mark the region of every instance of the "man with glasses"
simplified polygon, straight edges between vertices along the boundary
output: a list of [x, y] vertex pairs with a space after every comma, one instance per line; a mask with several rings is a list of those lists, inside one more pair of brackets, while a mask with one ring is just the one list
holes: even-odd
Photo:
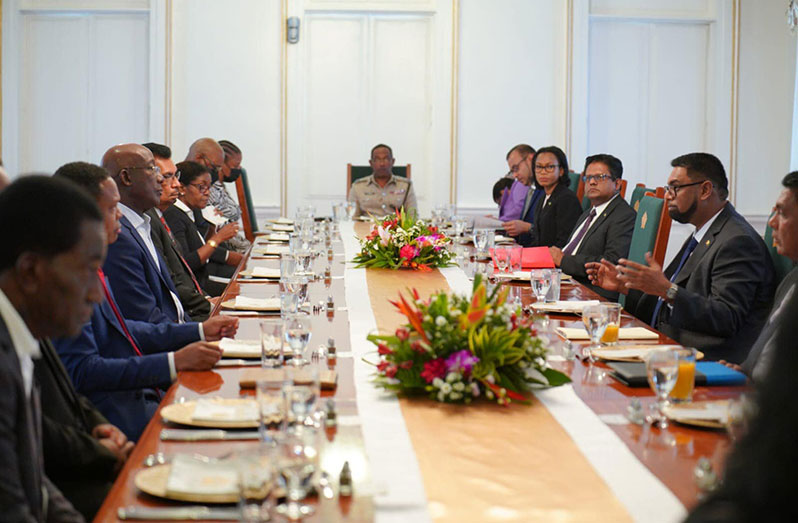
[[[506, 159], [511, 175], [516, 179], [511, 187], [508, 195], [503, 199], [499, 217], [502, 222], [502, 226], [509, 236], [516, 238], [524, 234], [528, 234], [532, 226], [534, 210], [537, 202], [545, 191], [539, 187], [532, 187], [534, 180], [532, 161], [536, 150], [527, 144], [519, 144], [511, 149], [507, 154]], [[517, 208], [518, 215], [514, 218], [510, 215], [513, 208]]]
[[733, 363], [742, 362], [762, 329], [770, 309], [774, 290], [774, 273], [773, 264], [762, 238], [728, 201], [727, 178], [722, 164], [715, 156], [705, 153], [692, 153], [675, 158], [671, 163], [673, 170], [668, 179], [665, 200], [670, 215], [676, 222], [693, 224], [696, 229], [665, 270], [647, 253], [648, 266], [620, 258], [616, 266], [607, 260], [588, 263], [587, 272], [592, 283], [608, 290], [626, 294], [626, 310], [686, 346], [695, 347], [705, 352], [709, 360], [723, 359]]
[[146, 212], [160, 203], [163, 178], [151, 152], [139, 144], [125, 144], [112, 147], [103, 155], [102, 164], [109, 172], [116, 183], [120, 194], [121, 228], [118, 240], [109, 246], [107, 258], [104, 265], [104, 271], [117, 298], [122, 314], [125, 318], [155, 323], [168, 322], [184, 322], [190, 319], [178, 297], [177, 292], [165, 262], [155, 247], [150, 233], [152, 219]]
[[208, 318], [211, 308], [211, 304], [206, 297], [205, 291], [199, 283], [195, 275], [186, 261], [163, 216], [163, 212], [174, 204], [179, 196], [180, 184], [176, 166], [171, 158], [171, 149], [165, 145], [153, 143], [142, 144], [153, 153], [156, 165], [160, 168], [163, 179], [162, 186], [162, 191], [159, 204], [146, 212], [151, 217], [151, 235], [156, 248], [165, 260], [177, 291], [179, 299], [193, 320], [198, 321], [203, 321]]
[[586, 270], [586, 263], [605, 259], [613, 263], [628, 255], [637, 214], [620, 195], [621, 181], [623, 170], [622, 162], [617, 158], [608, 154], [599, 154], [587, 157], [582, 178], [585, 185], [585, 192], [592, 206], [581, 215], [564, 249], [553, 246], [549, 248], [555, 265], [574, 278], [608, 299], [617, 300], [618, 294], [590, 284]]

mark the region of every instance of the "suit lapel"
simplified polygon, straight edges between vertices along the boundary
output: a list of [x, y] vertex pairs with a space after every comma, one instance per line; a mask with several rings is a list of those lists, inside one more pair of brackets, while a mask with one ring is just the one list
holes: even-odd
[[722, 229], [729, 217], [729, 208], [730, 204], [727, 203], [723, 210], [717, 217], [685, 263], [681, 270], [674, 281], [678, 285], [686, 281], [690, 276], [692, 272], [699, 263], [703, 257], [714, 245], [716, 236]]
[[164, 275], [165, 268], [161, 262], [161, 258], [156, 251], [159, 261], [158, 265], [156, 265], [155, 260], [153, 260], [148, 248], [137, 231], [126, 217], [122, 216], [120, 221], [124, 227], [126, 227], [134, 239], [143, 251], [144, 251], [145, 257], [150, 265], [157, 273], [162, 283], [168, 290], [172, 291], [172, 286], [167, 281]]
[[[581, 246], [585, 244], [593, 233], [598, 229], [603, 222], [614, 210], [619, 204], [620, 195], [617, 195], [607, 206], [600, 215], [597, 216], [584, 236], [581, 242]], [[592, 207], [583, 213], [583, 217], [586, 219]], [[582, 219], [578, 228], [585, 221]], [[575, 230], [579, 230], [576, 227]]]

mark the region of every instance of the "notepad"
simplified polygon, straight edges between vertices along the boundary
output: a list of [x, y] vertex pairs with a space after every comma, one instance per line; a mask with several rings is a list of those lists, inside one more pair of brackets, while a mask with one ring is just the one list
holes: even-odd
[[199, 399], [196, 404], [192, 416], [192, 420], [199, 421], [251, 422], [259, 420], [258, 404], [254, 400], [250, 401], [238, 401], [234, 403], [203, 399]]
[[280, 279], [280, 272], [279, 268], [259, 267], [253, 267], [250, 272], [253, 277], [272, 278]]
[[201, 212], [204, 219], [217, 226], [224, 224], [229, 220], [225, 217], [217, 214], [216, 209], [211, 205], [204, 207]]
[[167, 493], [173, 495], [205, 495], [238, 494], [238, 472], [234, 463], [227, 461], [218, 461], [208, 462], [183, 454], [177, 454], [172, 461], [166, 484]]
[[586, 307], [592, 305], [596, 305], [600, 303], [598, 300], [564, 300], [566, 301], [542, 302], [534, 302], [531, 306], [535, 311], [546, 312], [556, 312], [579, 313]]
[[222, 351], [223, 355], [235, 354], [238, 357], [259, 357], [261, 354], [261, 344], [259, 340], [222, 338], [219, 342], [219, 346]]
[[280, 310], [281, 306], [279, 298], [254, 298], [238, 295], [235, 299], [235, 309], [268, 310]]

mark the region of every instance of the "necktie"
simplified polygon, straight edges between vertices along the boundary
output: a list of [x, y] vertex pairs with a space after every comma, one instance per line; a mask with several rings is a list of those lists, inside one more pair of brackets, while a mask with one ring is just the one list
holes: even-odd
[[186, 270], [190, 276], [197, 290], [201, 295], [205, 294], [197, 280], [193, 272], [187, 262], [183, 257], [176, 245], [176, 242], [168, 225], [166, 221], [163, 216], [160, 216], [160, 220], [164, 226], [167, 232], [175, 252]]
[[572, 240], [563, 250], [563, 254], [572, 254], [575, 249], [588, 230], [593, 220], [596, 215], [596, 211], [594, 206], [591, 210], [587, 218], [583, 224], [581, 228], [577, 234]]
[[138, 356], [142, 356], [142, 353], [128, 330], [125, 322], [118, 308], [109, 291], [102, 269], [98, 269], [98, 274], [103, 287], [106, 299], [110, 305], [124, 333], [135, 352]]
[[535, 189], [534, 185], [529, 187], [525, 199], [524, 204], [520, 218], [522, 221], [525, 218], [531, 206], [532, 199], [535, 193]]
[[[687, 243], [679, 262], [674, 272], [670, 278], [670, 282], [674, 282], [679, 273], [694, 250], [698, 246], [698, 242], [693, 235], [688, 243]], [[652, 327], [656, 327], [659, 312], [664, 302], [663, 298], [658, 298], [650, 324]]]

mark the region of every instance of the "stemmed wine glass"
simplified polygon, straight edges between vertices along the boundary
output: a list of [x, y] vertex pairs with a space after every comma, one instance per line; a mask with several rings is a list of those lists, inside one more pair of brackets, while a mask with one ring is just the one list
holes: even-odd
[[284, 333], [286, 341], [292, 349], [293, 356], [291, 362], [292, 366], [301, 366], [309, 363], [302, 356], [305, 348], [309, 343], [311, 336], [311, 319], [309, 314], [305, 313], [286, 314], [284, 329]]
[[488, 243], [488, 229], [475, 229], [473, 233], [473, 240], [476, 251], [477, 258], [483, 257]]
[[609, 321], [609, 315], [606, 307], [601, 304], [585, 306], [582, 312], [583, 323], [591, 340], [591, 346], [583, 348], [583, 354], [591, 364], [594, 360], [592, 350], [600, 347], [600, 340], [604, 333]]
[[345, 204], [345, 209], [348, 220], [351, 221], [353, 220], [356, 209], [356, 207], [355, 203], [351, 201], [347, 201]]
[[653, 349], [648, 355], [645, 360], [648, 380], [657, 397], [658, 419], [658, 427], [662, 429], [666, 428], [668, 424], [667, 419], [663, 412], [664, 407], [667, 405], [667, 397], [676, 384], [679, 368], [679, 361], [677, 352], [672, 348]]
[[545, 301], [545, 298], [552, 284], [552, 269], [532, 269], [530, 272], [530, 278], [532, 289], [537, 301], [541, 303]]
[[292, 521], [299, 520], [316, 512], [313, 506], [300, 503], [307, 495], [307, 480], [314, 475], [318, 468], [319, 456], [319, 447], [315, 430], [304, 427], [297, 427], [286, 431], [281, 435], [278, 453], [278, 466], [281, 474], [286, 481], [287, 502], [277, 506], [277, 512]]

